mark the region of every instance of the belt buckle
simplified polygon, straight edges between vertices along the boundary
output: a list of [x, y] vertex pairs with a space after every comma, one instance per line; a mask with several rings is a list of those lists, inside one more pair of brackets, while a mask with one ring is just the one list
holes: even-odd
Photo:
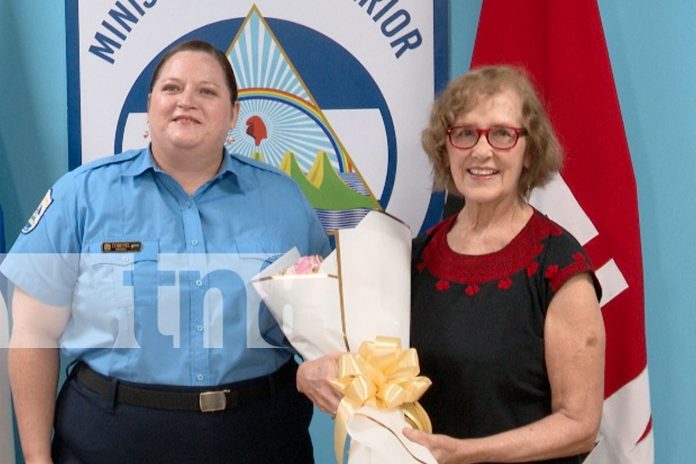
[[225, 389], [227, 390], [209, 391], [203, 392], [199, 394], [199, 407], [202, 412], [215, 412], [225, 410], [227, 406], [227, 402], [226, 393], [230, 393], [230, 389]]

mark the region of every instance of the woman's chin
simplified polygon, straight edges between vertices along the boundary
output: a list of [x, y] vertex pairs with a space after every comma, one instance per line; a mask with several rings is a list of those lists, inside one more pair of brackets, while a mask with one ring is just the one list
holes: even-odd
[[174, 152], [179, 151], [190, 151], [195, 150], [204, 145], [200, 139], [200, 137], [195, 137], [178, 134], [177, 135], [164, 138], [159, 141], [152, 140], [153, 147], [162, 149], [162, 150]]

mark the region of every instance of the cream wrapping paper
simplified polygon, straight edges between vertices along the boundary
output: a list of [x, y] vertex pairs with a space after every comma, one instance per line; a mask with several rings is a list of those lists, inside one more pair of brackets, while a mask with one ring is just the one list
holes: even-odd
[[[397, 337], [405, 348], [409, 346], [410, 315], [410, 276], [411, 234], [408, 226], [385, 213], [372, 211], [353, 229], [338, 230], [335, 235], [336, 249], [324, 260], [316, 274], [292, 275], [278, 275], [301, 258], [296, 248], [282, 256], [255, 277], [252, 282], [291, 344], [304, 359], [313, 360], [335, 351], [356, 352], [363, 341], [374, 340], [378, 337]], [[437, 463], [429, 451], [421, 445], [411, 442], [402, 435], [401, 428], [409, 426], [400, 410], [362, 406], [347, 420], [346, 427], [351, 438], [348, 456], [349, 464], [374, 464], [388, 462], [413, 463]]]

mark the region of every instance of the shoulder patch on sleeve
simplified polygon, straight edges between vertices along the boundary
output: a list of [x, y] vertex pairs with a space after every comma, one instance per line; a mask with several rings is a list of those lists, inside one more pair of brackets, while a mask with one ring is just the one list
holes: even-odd
[[27, 234], [34, 230], [37, 225], [50, 206], [53, 202], [52, 193], [52, 189], [49, 189], [28, 221], [21, 231], [23, 234]]

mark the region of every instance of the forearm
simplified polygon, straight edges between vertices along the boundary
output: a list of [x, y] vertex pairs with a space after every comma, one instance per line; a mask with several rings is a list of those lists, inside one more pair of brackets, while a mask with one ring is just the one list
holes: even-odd
[[460, 441], [462, 454], [468, 458], [463, 462], [523, 462], [549, 459], [553, 457], [578, 455], [590, 451], [594, 445], [598, 426], [595, 421], [584, 418], [573, 418], [561, 412], [556, 412], [545, 418], [531, 424], [488, 437], [477, 439], [464, 440]]
[[59, 357], [57, 348], [10, 348], [8, 355], [8, 363], [13, 399], [23, 453], [27, 463], [36, 462], [46, 463], [51, 461], [51, 435], [54, 416], [55, 400], [59, 368]]

